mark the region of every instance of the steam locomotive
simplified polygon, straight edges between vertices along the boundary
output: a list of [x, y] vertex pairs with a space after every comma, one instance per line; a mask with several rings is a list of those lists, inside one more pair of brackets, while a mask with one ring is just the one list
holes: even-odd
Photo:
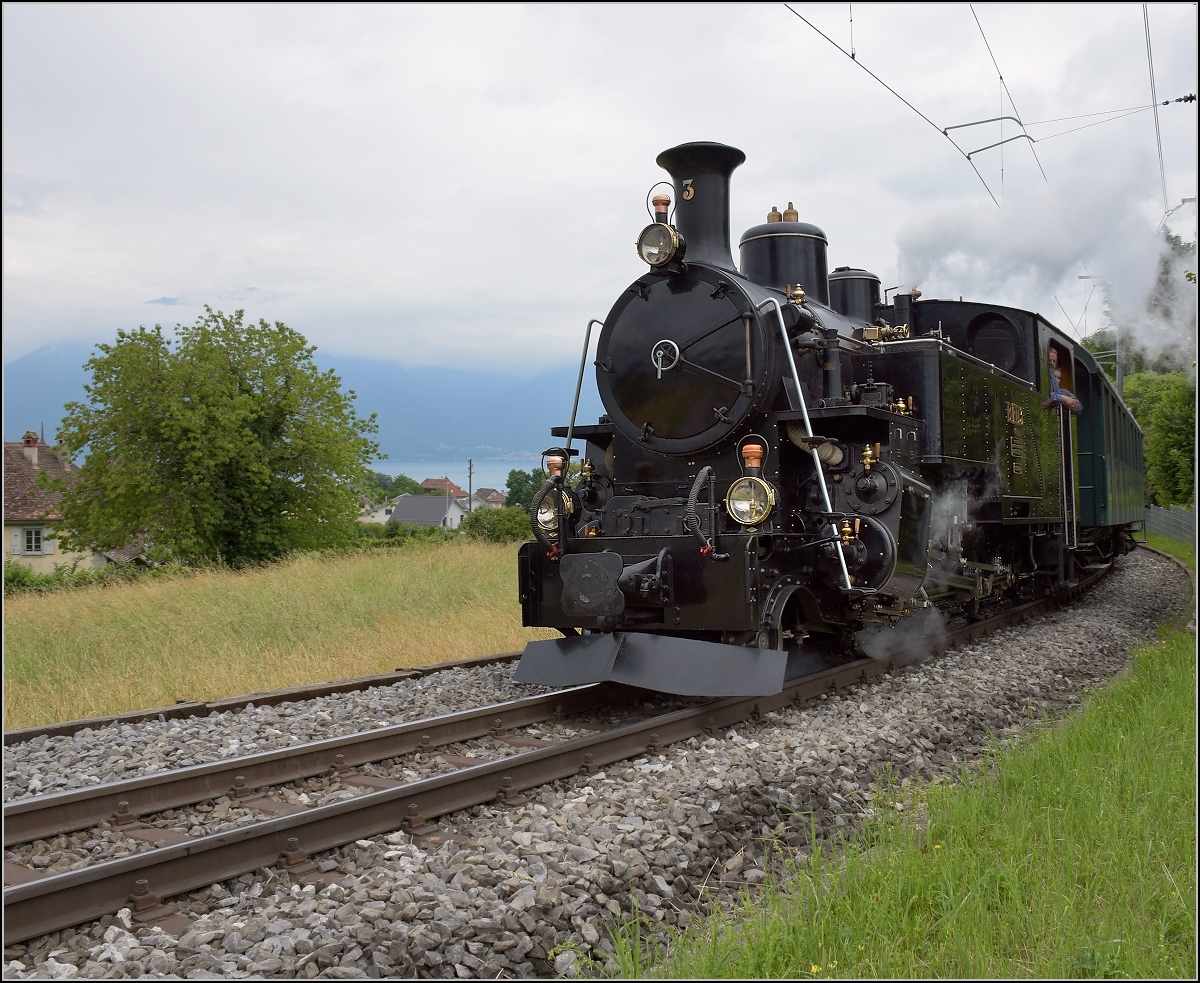
[[553, 429], [566, 443], [545, 452], [550, 477], [534, 499], [529, 518], [535, 538], [519, 550], [518, 575], [524, 625], [557, 628], [565, 637], [527, 645], [516, 678], [552, 686], [608, 680], [687, 695], [765, 695], [779, 691], [787, 678], [863, 652], [885, 658], [948, 619], [979, 618], [990, 608], [1053, 592], [1131, 547], [1131, 526], [1143, 516], [1142, 434], [1094, 357], [1037, 313], [993, 304], [921, 298], [917, 289], [887, 299], [875, 274], [847, 266], [828, 271], [826, 235], [790, 207], [743, 233], [736, 266], [729, 245], [729, 179], [746, 155], [719, 143], [688, 143], [663, 152], [656, 160], [671, 176], [675, 196], [655, 195], [653, 220], [636, 241], [647, 271], [621, 293], [603, 322], [594, 367], [606, 414], [595, 424]]

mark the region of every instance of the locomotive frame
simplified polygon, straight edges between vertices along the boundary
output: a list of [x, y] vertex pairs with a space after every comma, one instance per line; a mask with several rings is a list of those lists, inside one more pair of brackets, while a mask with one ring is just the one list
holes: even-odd
[[[948, 300], [921, 300], [917, 290], [881, 304], [878, 277], [846, 266], [827, 273], [826, 237], [790, 208], [742, 235], [740, 270], [729, 250], [728, 179], [745, 155], [722, 144], [696, 143], [673, 148], [657, 159], [673, 176], [677, 210], [669, 223], [667, 195], [655, 198], [655, 221], [638, 240], [649, 270], [620, 295], [603, 323], [595, 365], [606, 414], [595, 425], [554, 429], [567, 444], [546, 451], [551, 477], [535, 498], [529, 518], [536, 540], [521, 547], [517, 568], [524, 625], [557, 628], [564, 638], [527, 645], [517, 679], [558, 686], [609, 679], [689, 695], [763, 695], [780, 691], [785, 679], [860, 651], [891, 658], [940, 618], [979, 618], [983, 609], [1053, 592], [1126, 550], [1142, 509], [1141, 431], [1097, 362], [1042, 316], [1012, 307]], [[573, 487], [565, 478], [576, 438], [584, 442], [580, 480]], [[1075, 390], [1084, 408], [1077, 416], [1053, 398], [1057, 389]], [[1051, 375], [1050, 352], [1057, 358], [1062, 386]]]

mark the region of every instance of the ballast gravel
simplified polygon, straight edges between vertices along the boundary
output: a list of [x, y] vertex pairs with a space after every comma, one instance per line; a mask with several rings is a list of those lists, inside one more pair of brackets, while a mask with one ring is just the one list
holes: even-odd
[[[528, 793], [524, 806], [480, 807], [441, 818], [439, 825], [458, 835], [437, 848], [423, 849], [403, 832], [363, 840], [315, 858], [338, 879], [331, 886], [290, 884], [286, 874], [269, 868], [172, 900], [196, 921], [178, 938], [131, 921], [127, 912], [5, 949], [5, 978], [345, 979], [410, 977], [447, 978], [578, 976], [604, 969], [612, 955], [611, 928], [638, 911], [655, 923], [679, 927], [767, 878], [772, 857], [807, 846], [809, 836], [836, 837], [879, 808], [903, 808], [903, 796], [879, 797], [885, 771], [902, 782], [950, 780], [994, 738], [1008, 738], [1047, 713], [1060, 712], [1128, 666], [1130, 647], [1146, 639], [1188, 597], [1188, 578], [1175, 564], [1146, 551], [1137, 551], [1075, 603], [932, 660], [892, 671], [861, 685], [746, 722], [719, 736], [691, 741]], [[87, 785], [86, 772], [103, 781], [321, 738], [527, 695], [533, 690], [512, 682], [510, 666], [481, 670], [456, 670], [379, 689], [205, 718], [127, 725], [8, 748], [5, 763], [5, 799]]]

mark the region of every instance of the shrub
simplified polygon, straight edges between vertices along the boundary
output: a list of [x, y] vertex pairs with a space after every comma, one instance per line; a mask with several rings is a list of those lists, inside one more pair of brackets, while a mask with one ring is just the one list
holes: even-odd
[[519, 507], [512, 506], [502, 509], [483, 508], [475, 510], [463, 520], [459, 528], [462, 533], [472, 538], [490, 542], [503, 543], [523, 541], [531, 539], [532, 535], [527, 511]]
[[386, 526], [385, 539], [394, 540], [398, 539], [402, 540], [447, 542], [454, 538], [454, 533], [437, 526], [424, 526], [392, 522], [388, 522]]
[[147, 570], [135, 564], [111, 565], [98, 569], [87, 567], [79, 569], [80, 559], [68, 564], [55, 564], [53, 572], [48, 574], [38, 574], [17, 560], [6, 560], [4, 566], [4, 597], [28, 593], [50, 593], [59, 590], [109, 585], [127, 582], [145, 575], [157, 575], [158, 570]]

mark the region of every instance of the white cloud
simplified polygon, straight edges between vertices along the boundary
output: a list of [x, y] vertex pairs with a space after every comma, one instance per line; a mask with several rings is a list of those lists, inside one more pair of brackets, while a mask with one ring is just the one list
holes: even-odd
[[[187, 322], [207, 303], [289, 322], [326, 350], [424, 363], [541, 368], [573, 359], [586, 319], [601, 315], [642, 268], [632, 252], [659, 150], [686, 140], [715, 139], [742, 147], [749, 160], [733, 177], [733, 236], [788, 200], [830, 236], [832, 262], [872, 268], [888, 282], [919, 275], [947, 295], [1003, 292], [1007, 303], [1043, 308], [1084, 262], [1135, 282], [1162, 205], [1149, 113], [1038, 144], [1048, 191], [1027, 147], [1005, 148], [1002, 213], [948, 141], [781, 6], [4, 6], [4, 339], [7, 359], [64, 336], [103, 337], [163, 313]], [[1145, 104], [1148, 90], [1140, 4], [1098, 6], [975, 5], [1012, 93], [1027, 120]], [[941, 126], [999, 114], [999, 82], [967, 6], [856, 7], [855, 44], [859, 58]], [[1192, 91], [1196, 74], [1195, 7], [1156, 4], [1150, 8], [1160, 100]], [[1195, 107], [1162, 109], [1168, 184], [1173, 198], [1195, 194]], [[850, 41], [845, 4], [816, 4], [800, 9], [844, 45]], [[1000, 197], [1000, 154], [991, 150], [978, 157], [979, 170]], [[969, 131], [968, 150], [998, 138], [995, 125]]]

